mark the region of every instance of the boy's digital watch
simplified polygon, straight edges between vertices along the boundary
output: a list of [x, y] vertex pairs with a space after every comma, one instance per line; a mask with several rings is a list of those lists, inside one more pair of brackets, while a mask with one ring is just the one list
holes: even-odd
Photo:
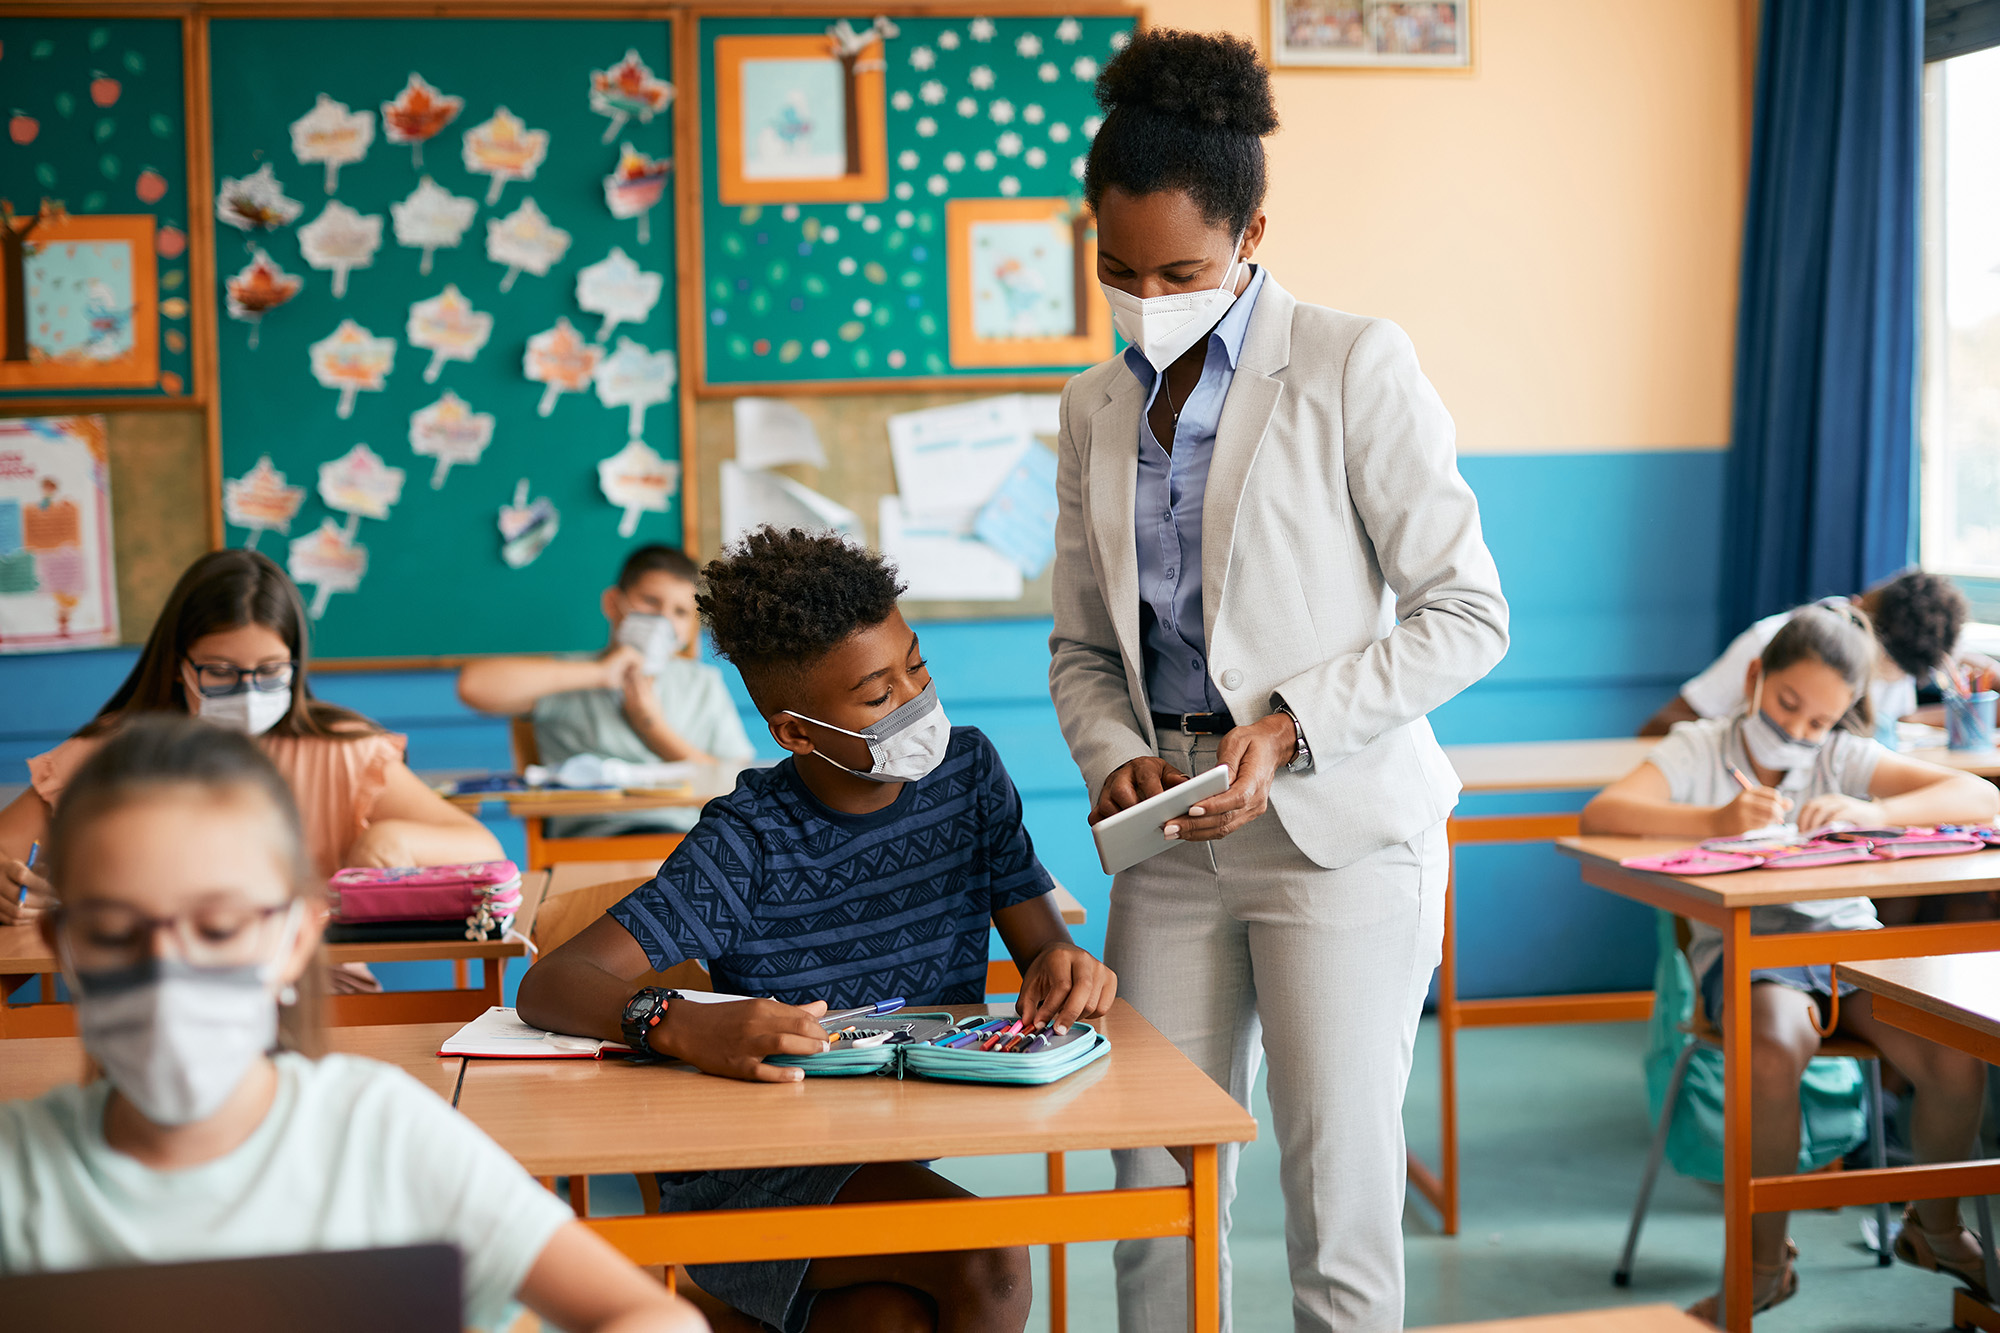
[[660, 1054], [650, 1043], [650, 1035], [665, 1019], [671, 1001], [681, 999], [680, 992], [654, 987], [644, 987], [637, 991], [625, 1004], [621, 1017], [621, 1030], [625, 1044], [643, 1057], [659, 1058]]

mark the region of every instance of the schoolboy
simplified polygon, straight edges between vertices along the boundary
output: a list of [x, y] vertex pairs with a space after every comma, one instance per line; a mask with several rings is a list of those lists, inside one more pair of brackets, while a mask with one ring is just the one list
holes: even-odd
[[[1024, 973], [1020, 1012], [1059, 1029], [1109, 1008], [1117, 978], [1069, 939], [1021, 818], [1021, 803], [992, 745], [977, 729], [949, 726], [914, 634], [895, 605], [903, 587], [880, 557], [832, 537], [761, 528], [704, 569], [700, 612], [789, 757], [772, 768], [745, 772], [733, 793], [714, 801], [656, 877], [529, 971], [518, 995], [523, 1019], [552, 1030], [634, 1041], [713, 1073], [768, 1082], [798, 1079], [802, 1071], [763, 1063], [766, 1055], [824, 1050], [820, 1013], [902, 995], [912, 1006], [977, 1002], [983, 997], [989, 918]], [[1019, 1331], [1031, 1301], [1025, 1250], [1002, 1250], [694, 1267], [693, 1279], [712, 1295], [780, 1330], [918, 1326]], [[681, 1210], [960, 1196], [965, 1192], [915, 1162], [663, 1175], [664, 1205]], [[691, 957], [708, 962], [718, 991], [777, 997], [732, 1004], [676, 1003], [634, 981]], [[644, 1026], [664, 1002], [664, 1021]]]

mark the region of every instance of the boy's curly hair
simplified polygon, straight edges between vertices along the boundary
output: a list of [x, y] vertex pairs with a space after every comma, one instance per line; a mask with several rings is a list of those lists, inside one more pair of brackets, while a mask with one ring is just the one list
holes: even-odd
[[1872, 589], [1873, 619], [1876, 634], [1885, 653], [1904, 671], [1921, 682], [1927, 682], [1932, 671], [1944, 664], [1954, 650], [1968, 613], [1967, 602], [1962, 592], [1945, 577], [1919, 570], [1907, 570]]
[[752, 531], [702, 568], [703, 586], [695, 601], [720, 655], [736, 665], [759, 708], [768, 713], [779, 705], [767, 701], [767, 694], [785, 678], [804, 670], [857, 631], [881, 623], [891, 615], [906, 586], [883, 557], [834, 535], [765, 526]]

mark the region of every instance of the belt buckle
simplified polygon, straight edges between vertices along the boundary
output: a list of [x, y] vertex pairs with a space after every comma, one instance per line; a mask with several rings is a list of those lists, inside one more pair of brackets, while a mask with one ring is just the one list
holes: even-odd
[[1183, 735], [1192, 735], [1196, 734], [1190, 724], [1190, 719], [1197, 714], [1183, 712], [1180, 716], [1181, 718], [1181, 730]]

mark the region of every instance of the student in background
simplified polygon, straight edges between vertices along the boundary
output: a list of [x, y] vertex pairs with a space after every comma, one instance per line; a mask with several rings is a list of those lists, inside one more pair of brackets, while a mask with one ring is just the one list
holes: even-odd
[[[1872, 740], [1867, 689], [1875, 656], [1875, 638], [1864, 612], [1840, 603], [1802, 607], [1781, 627], [1745, 673], [1736, 710], [1727, 717], [1679, 723], [1639, 768], [1593, 797], [1580, 819], [1585, 833], [1675, 836], [1694, 840], [1731, 835], [1782, 821], [1810, 829], [1843, 819], [1866, 827], [1989, 822], [2000, 812], [2000, 792], [1983, 779], [1902, 757]], [[1756, 968], [1751, 975], [1753, 1174], [1762, 1177], [1795, 1171], [1799, 1146], [1799, 1079], [1820, 1045], [1819, 1025], [1829, 1017], [1835, 979], [1829, 966]], [[1919, 1162], [1956, 1161], [1971, 1155], [1980, 1124], [1985, 1075], [1981, 1062], [1873, 1018], [1871, 997], [1841, 982], [1836, 1030], [1871, 1043], [1915, 1087], [1911, 1143]], [[1903, 1261], [1952, 1274], [1985, 1296], [1979, 1239], [1961, 1225], [1956, 1199], [1911, 1204], [1894, 1251]], [[1752, 933], [1876, 928], [1879, 923], [1871, 901], [1859, 897], [1753, 908]], [[1760, 1213], [1753, 1219], [1754, 1303], [1762, 1311], [1788, 1298], [1798, 1288], [1783, 1213]], [[1708, 1017], [1720, 1020], [1722, 936], [1716, 927], [1693, 921], [1689, 959]], [[1713, 1321], [1717, 1298], [1710, 1297], [1690, 1312]]]
[[[754, 753], [720, 671], [683, 653], [698, 635], [695, 565], [683, 552], [660, 544], [635, 550], [624, 562], [614, 586], [603, 591], [600, 604], [611, 627], [611, 643], [595, 658], [497, 657], [474, 661], [461, 670], [457, 687], [462, 701], [478, 711], [502, 715], [532, 714], [540, 763], [553, 769], [577, 753], [643, 763], [749, 758]], [[668, 809], [606, 819], [556, 820], [553, 836], [603, 836], [659, 829], [685, 832], [699, 814], [692, 809]]]
[[[309, 685], [307, 619], [297, 588], [279, 567], [260, 553], [238, 549], [213, 552], [198, 558], [177, 581], [129, 676], [93, 719], [69, 740], [29, 761], [30, 787], [0, 812], [0, 925], [34, 918], [48, 904], [48, 881], [25, 864], [34, 843], [43, 840], [68, 783], [83, 763], [130, 719], [148, 713], [192, 714], [221, 727], [254, 737], [287, 780], [303, 815], [312, 871], [323, 879], [343, 867], [448, 864], [499, 859], [503, 852], [495, 836], [474, 818], [447, 803], [416, 777], [403, 760], [404, 741], [366, 718], [315, 698]], [[336, 988], [374, 988], [365, 968], [336, 971]]]
[[501, 1328], [516, 1297], [565, 1330], [694, 1333], [701, 1317], [626, 1261], [443, 1099], [389, 1065], [319, 1051], [317, 970], [323, 914], [319, 877], [286, 779], [247, 737], [162, 715], [130, 721], [74, 773], [49, 834], [54, 896], [39, 925], [64, 970], [85, 1051], [102, 1076], [28, 1102], [0, 1103], [0, 1278], [41, 1271], [443, 1242], [459, 1247], [468, 1322]]
[[[1021, 1015], [1059, 1030], [1111, 1006], [1117, 978], [1069, 938], [1021, 818], [1021, 802], [990, 742], [977, 729], [949, 726], [915, 636], [895, 605], [903, 586], [879, 557], [832, 537], [759, 529], [706, 568], [701, 610], [721, 653], [733, 662], [788, 758], [771, 768], [745, 771], [733, 793], [713, 801], [656, 878], [534, 966], [522, 983], [518, 1009], [523, 1020], [551, 1030], [617, 1040], [724, 1075], [759, 1081], [796, 1081], [803, 1071], [764, 1063], [767, 1055], [826, 1050], [820, 1014], [900, 995], [914, 1008], [983, 999], [990, 922], [1023, 972]], [[1009, 1249], [692, 1267], [693, 1279], [712, 1296], [784, 1333], [891, 1328], [1020, 1332], [1031, 1306], [1026, 1251]], [[678, 1211], [957, 1196], [965, 1192], [916, 1162], [688, 1173], [660, 1177], [664, 1206]], [[776, 996], [738, 1003], [686, 1004], [635, 980], [693, 957], [707, 962], [719, 992]]]

